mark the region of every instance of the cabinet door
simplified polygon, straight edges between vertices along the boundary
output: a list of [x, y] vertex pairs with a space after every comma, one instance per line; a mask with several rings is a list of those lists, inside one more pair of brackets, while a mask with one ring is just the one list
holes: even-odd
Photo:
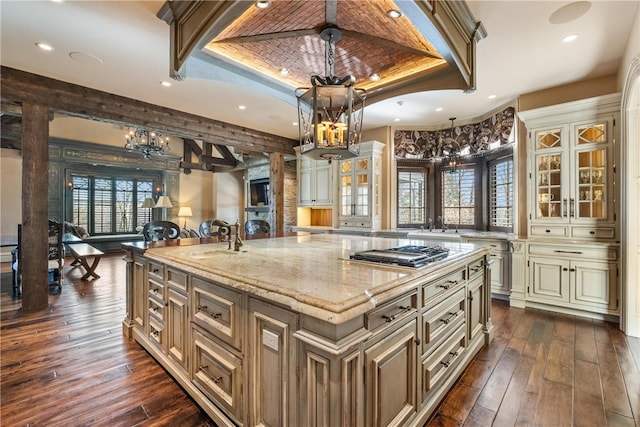
[[250, 400], [252, 407], [250, 411], [253, 417], [250, 421], [251, 425], [260, 426], [298, 426], [298, 406], [300, 405], [296, 382], [297, 353], [293, 334], [297, 329], [297, 315], [293, 313], [267, 303], [256, 300], [249, 299], [249, 329], [251, 362], [249, 392], [251, 396]]
[[325, 160], [317, 160], [315, 163], [315, 173], [313, 177], [313, 186], [315, 193], [314, 198], [314, 204], [320, 206], [329, 206], [333, 203], [332, 190], [332, 164]]
[[485, 284], [484, 283], [483, 277], [478, 277], [467, 285], [468, 293], [468, 331], [469, 341], [471, 341], [477, 336], [482, 333], [485, 318], [484, 309], [486, 305], [484, 297], [485, 294], [484, 289]]
[[569, 261], [565, 260], [539, 257], [530, 257], [531, 274], [529, 290], [529, 296], [554, 302], [569, 302]]
[[366, 426], [402, 426], [417, 410], [416, 395], [417, 377], [417, 354], [416, 335], [417, 321], [414, 319], [390, 335], [383, 338], [365, 351], [365, 381], [366, 385], [365, 402]]
[[298, 160], [298, 206], [307, 206], [312, 205], [314, 196], [312, 190], [312, 174], [313, 176], [312, 164], [313, 160], [305, 158], [302, 158]]
[[570, 274], [574, 281], [575, 295], [572, 295], [572, 302], [578, 304], [609, 311], [617, 311], [617, 268], [615, 263], [600, 262], [594, 261], [571, 261]]
[[509, 294], [510, 273], [508, 260], [509, 254], [501, 251], [497, 251], [491, 254], [491, 292], [496, 294], [507, 295]]
[[353, 167], [354, 165], [352, 160], [349, 160], [340, 162], [340, 217], [349, 217], [355, 215], [355, 205], [352, 191], [353, 189]]
[[187, 364], [187, 349], [188, 319], [188, 315], [187, 300], [186, 296], [181, 293], [177, 292], [169, 287], [168, 291], [167, 324], [167, 345], [168, 355], [186, 370]]
[[613, 208], [612, 185], [612, 161], [613, 157], [611, 139], [613, 123], [609, 120], [599, 120], [594, 122], [580, 123], [573, 126], [575, 142], [573, 153], [573, 159], [575, 166], [572, 176], [572, 180], [574, 192], [571, 197], [572, 206], [569, 212], [573, 223], [593, 224], [600, 222], [612, 221]]
[[354, 160], [355, 166], [354, 187], [353, 191], [355, 194], [355, 198], [354, 202], [355, 206], [354, 214], [358, 217], [369, 217], [370, 213], [370, 164], [371, 160], [368, 158], [359, 158]]
[[566, 160], [567, 130], [563, 127], [548, 129], [536, 131], [533, 143], [535, 153], [532, 167], [533, 189], [533, 206], [535, 207], [532, 218], [539, 219], [561, 221], [566, 217], [568, 186], [569, 185], [567, 171], [569, 167]]
[[133, 266], [133, 289], [134, 297], [132, 319], [136, 327], [140, 328], [141, 330], [145, 330], [147, 313], [147, 285], [145, 273], [146, 271], [146, 264], [144, 260], [141, 261], [135, 258]]

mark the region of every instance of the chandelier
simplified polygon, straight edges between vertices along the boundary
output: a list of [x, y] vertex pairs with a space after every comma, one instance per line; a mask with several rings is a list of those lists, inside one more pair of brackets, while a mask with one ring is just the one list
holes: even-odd
[[158, 132], [141, 129], [130, 130], [126, 137], [126, 141], [124, 147], [127, 149], [140, 151], [145, 159], [150, 158], [152, 154], [161, 155], [170, 152], [169, 142], [169, 138], [164, 136]]
[[328, 26], [321, 31], [320, 36], [325, 42], [325, 69], [327, 76], [323, 77], [315, 75], [311, 76], [311, 88], [297, 88], [295, 92], [298, 100], [298, 107], [300, 147], [300, 153], [315, 159], [335, 160], [351, 158], [358, 155], [361, 133], [364, 104], [366, 93], [365, 89], [354, 88], [355, 78], [349, 75], [341, 79], [334, 75], [334, 60], [335, 44], [341, 37], [341, 31], [334, 26]]
[[451, 130], [450, 137], [446, 139], [445, 144], [449, 148], [448, 152], [445, 152], [446, 155], [445, 160], [445, 165], [449, 168], [449, 172], [453, 174], [456, 172], [456, 168], [459, 162], [460, 157], [456, 148], [457, 146], [459, 149], [459, 145], [454, 136], [454, 122], [457, 117], [452, 117], [448, 119], [451, 121]]

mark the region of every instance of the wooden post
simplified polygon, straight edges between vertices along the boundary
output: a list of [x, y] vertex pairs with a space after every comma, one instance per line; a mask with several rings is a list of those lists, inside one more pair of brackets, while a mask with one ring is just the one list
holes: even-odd
[[22, 231], [20, 246], [22, 253], [22, 307], [25, 312], [44, 310], [48, 307], [48, 165], [49, 108], [45, 106], [27, 103], [23, 103], [22, 108]]
[[271, 221], [271, 235], [283, 235], [284, 231], [284, 154], [271, 152], [273, 153], [269, 153], [270, 173], [269, 177], [270, 181], [270, 210], [269, 214]]

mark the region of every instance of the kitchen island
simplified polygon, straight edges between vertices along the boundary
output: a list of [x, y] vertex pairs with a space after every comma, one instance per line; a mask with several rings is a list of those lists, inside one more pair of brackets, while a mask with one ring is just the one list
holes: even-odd
[[468, 243], [437, 242], [449, 251], [448, 256], [418, 269], [349, 259], [356, 252], [387, 249], [396, 246], [430, 244], [423, 240], [334, 235], [307, 235], [245, 241], [239, 251], [228, 250], [228, 244], [199, 239], [167, 242], [122, 244], [127, 264], [127, 315], [123, 324], [125, 335], [136, 340], [173, 376], [218, 425], [339, 426], [423, 425], [480, 348], [491, 340], [488, 248]]

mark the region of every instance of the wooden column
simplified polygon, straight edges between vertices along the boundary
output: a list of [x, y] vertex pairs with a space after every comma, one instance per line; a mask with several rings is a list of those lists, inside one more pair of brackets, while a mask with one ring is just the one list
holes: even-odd
[[48, 162], [49, 110], [46, 106], [22, 103], [22, 240], [19, 247], [22, 252], [22, 307], [25, 312], [45, 310], [48, 306]]
[[277, 235], [282, 235], [284, 232], [284, 154], [273, 152], [269, 153], [270, 173], [269, 171], [270, 186], [270, 213], [271, 233]]

